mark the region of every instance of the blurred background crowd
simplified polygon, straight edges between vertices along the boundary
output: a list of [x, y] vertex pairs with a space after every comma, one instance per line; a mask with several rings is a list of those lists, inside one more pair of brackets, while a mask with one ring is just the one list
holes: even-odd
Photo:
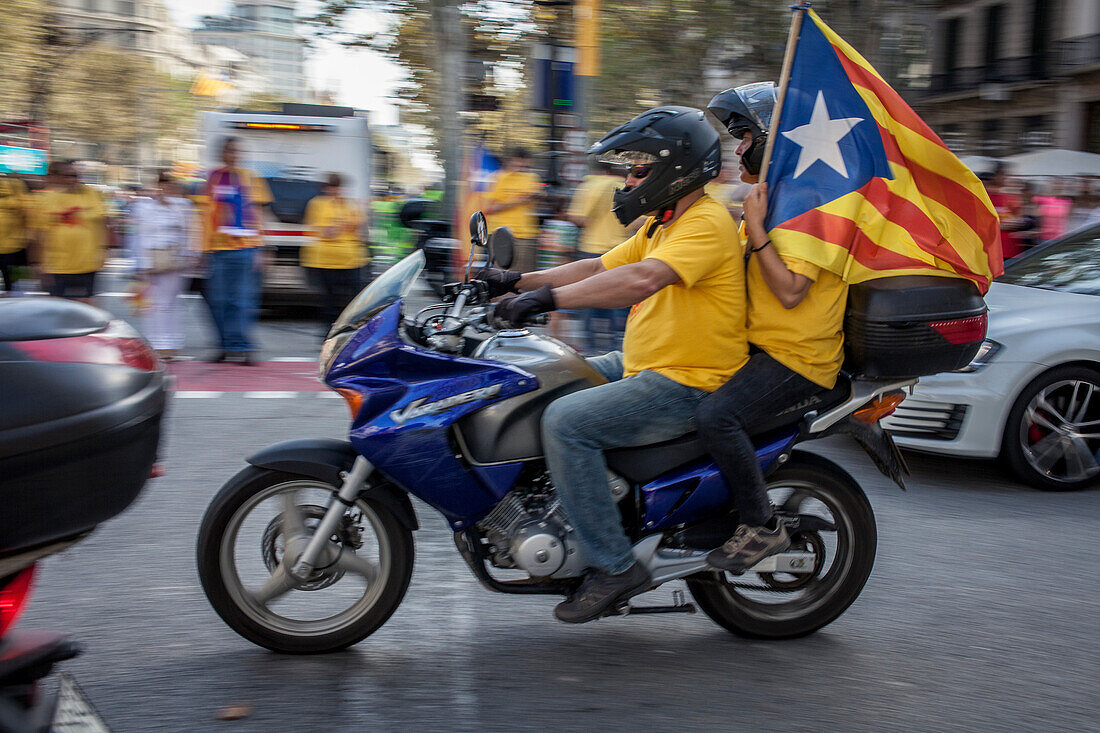
[[[463, 224], [474, 209], [485, 210], [491, 228], [508, 225], [518, 238], [516, 268], [524, 270], [599, 255], [630, 234], [607, 211], [620, 173], [591, 167], [583, 151], [608, 128], [656, 104], [704, 105], [720, 89], [777, 76], [789, 21], [785, 4], [759, 0], [723, 4], [697, 0], [642, 5], [616, 0], [510, 0], [498, 3], [410, 0], [389, 3], [276, 0], [11, 0], [0, 15], [0, 264], [6, 293], [44, 292], [82, 299], [124, 291], [156, 348], [169, 358], [181, 351], [179, 295], [201, 293], [209, 307], [211, 358], [249, 364], [255, 349], [248, 332], [261, 308], [311, 308], [324, 324], [375, 274], [420, 246], [427, 252], [432, 287], [459, 275], [468, 245]], [[814, 5], [984, 180], [1002, 220], [1002, 245], [1007, 259], [1100, 218], [1100, 6], [1093, 0], [969, 2], [823, 0]], [[556, 314], [552, 330], [578, 348], [591, 352], [617, 344], [627, 314], [618, 311]], [[726, 150], [727, 172], [707, 190], [737, 217], [748, 188], [738, 183], [732, 150]], [[222, 146], [237, 138], [229, 161]]]

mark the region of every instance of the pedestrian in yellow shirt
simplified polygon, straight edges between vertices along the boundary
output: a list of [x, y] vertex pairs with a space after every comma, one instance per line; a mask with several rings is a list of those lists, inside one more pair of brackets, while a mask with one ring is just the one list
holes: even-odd
[[324, 324], [331, 324], [362, 287], [362, 269], [369, 259], [360, 236], [360, 229], [363, 223], [363, 214], [357, 202], [346, 198], [343, 194], [341, 175], [330, 173], [322, 194], [311, 199], [305, 211], [305, 223], [312, 231], [312, 238], [302, 251], [302, 265], [307, 268], [311, 279], [323, 295], [321, 315]]
[[535, 269], [538, 231], [538, 219], [535, 208], [542, 190], [542, 184], [538, 175], [530, 170], [530, 155], [524, 148], [518, 147], [510, 150], [506, 156], [503, 170], [497, 177], [488, 195], [488, 202], [483, 210], [492, 229], [508, 226], [515, 238], [514, 255], [514, 266], [516, 271], [527, 272]]
[[10, 292], [13, 288], [13, 269], [27, 264], [26, 256], [27, 234], [26, 219], [28, 200], [27, 190], [21, 179], [0, 175], [0, 275], [4, 282], [4, 292]]
[[106, 238], [106, 205], [98, 192], [80, 182], [72, 161], [59, 161], [49, 164], [47, 189], [36, 194], [32, 206], [32, 222], [37, 235], [38, 246], [32, 257], [40, 267], [49, 294], [56, 297], [68, 297], [88, 303], [93, 303], [95, 276], [104, 263]]

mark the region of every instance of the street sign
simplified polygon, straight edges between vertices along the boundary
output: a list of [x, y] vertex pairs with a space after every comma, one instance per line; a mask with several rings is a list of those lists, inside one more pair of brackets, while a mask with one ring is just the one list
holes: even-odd
[[0, 172], [28, 175], [46, 175], [49, 159], [46, 151], [37, 149], [6, 146], [0, 146]]

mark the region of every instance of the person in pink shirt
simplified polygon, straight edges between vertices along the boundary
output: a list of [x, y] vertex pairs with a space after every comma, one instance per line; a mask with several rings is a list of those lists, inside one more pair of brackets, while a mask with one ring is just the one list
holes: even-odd
[[1063, 195], [1065, 185], [1059, 180], [1050, 196], [1037, 196], [1033, 199], [1038, 206], [1040, 221], [1040, 235], [1043, 241], [1048, 241], [1062, 236], [1066, 232], [1068, 219], [1072, 208], [1072, 199]]

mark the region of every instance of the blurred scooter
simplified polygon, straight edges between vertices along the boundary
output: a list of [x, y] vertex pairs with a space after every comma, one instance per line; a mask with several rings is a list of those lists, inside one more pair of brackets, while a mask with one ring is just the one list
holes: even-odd
[[52, 730], [102, 732], [108, 729], [73, 679], [63, 675], [57, 693], [42, 695], [39, 683], [56, 664], [79, 655], [79, 646], [56, 632], [12, 629], [30, 599], [37, 564], [44, 558], [67, 549], [87, 536], [98, 524], [124, 511], [137, 497], [154, 468], [166, 398], [164, 372], [147, 342], [126, 323], [97, 308], [57, 298], [29, 297], [0, 301], [0, 507], [0, 687], [0, 733], [38, 733]]

